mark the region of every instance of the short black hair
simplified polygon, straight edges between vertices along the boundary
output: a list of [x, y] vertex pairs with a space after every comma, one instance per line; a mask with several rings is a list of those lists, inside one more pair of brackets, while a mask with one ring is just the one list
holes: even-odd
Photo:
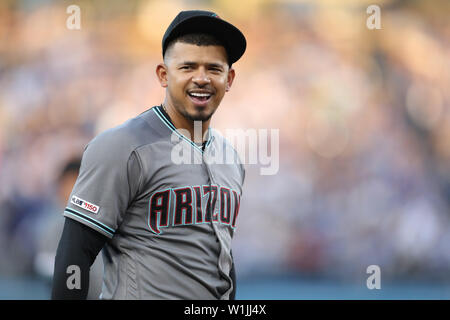
[[[200, 46], [211, 46], [209, 45], [218, 46], [223, 46], [226, 50], [226, 46], [216, 37], [210, 34], [206, 33], [188, 33], [175, 38], [169, 42], [163, 58], [164, 58], [167, 53], [170, 49], [176, 42], [180, 42]], [[229, 66], [231, 67], [231, 65], [227, 52], [227, 61]]]

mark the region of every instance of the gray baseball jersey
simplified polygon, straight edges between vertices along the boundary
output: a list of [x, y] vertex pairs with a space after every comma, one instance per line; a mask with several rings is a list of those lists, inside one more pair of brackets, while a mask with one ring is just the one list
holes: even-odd
[[[119, 126], [101, 133], [88, 144], [84, 152], [79, 175], [64, 212], [65, 216], [76, 220], [106, 235], [109, 239], [103, 249], [104, 275], [101, 299], [228, 299], [233, 287], [229, 275], [232, 264], [231, 243], [237, 219], [245, 172], [237, 154], [227, 141], [215, 130], [208, 129], [207, 142], [203, 148], [194, 144], [177, 130], [160, 107], [154, 107]], [[220, 163], [217, 155], [231, 149], [234, 153], [233, 162], [228, 157], [226, 163]], [[178, 164], [172, 160], [177, 154], [190, 155], [191, 162]]]

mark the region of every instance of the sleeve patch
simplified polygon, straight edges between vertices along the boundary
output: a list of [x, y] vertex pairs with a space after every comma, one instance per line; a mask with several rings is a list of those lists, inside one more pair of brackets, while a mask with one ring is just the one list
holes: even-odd
[[100, 207], [92, 203], [86, 201], [82, 199], [75, 196], [72, 196], [71, 199], [71, 203], [92, 213], [96, 214], [99, 212], [100, 208]]

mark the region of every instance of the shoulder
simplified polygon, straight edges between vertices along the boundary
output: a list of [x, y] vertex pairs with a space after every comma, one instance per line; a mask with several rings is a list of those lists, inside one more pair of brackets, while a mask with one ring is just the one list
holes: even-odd
[[155, 121], [156, 116], [151, 108], [145, 112], [133, 118], [128, 120], [122, 124], [104, 131], [100, 133], [90, 141], [85, 150], [95, 148], [98, 152], [102, 152], [106, 156], [109, 154], [129, 154], [134, 150], [139, 147], [146, 144], [150, 144], [161, 137], [160, 130], [154, 126], [158, 123]]

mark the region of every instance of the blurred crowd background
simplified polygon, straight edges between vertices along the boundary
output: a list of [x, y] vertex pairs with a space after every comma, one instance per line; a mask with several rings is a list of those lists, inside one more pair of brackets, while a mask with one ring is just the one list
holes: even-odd
[[[15, 286], [11, 279], [28, 279], [29, 283], [50, 283], [55, 251], [63, 218], [62, 212], [77, 173], [76, 164], [86, 144], [97, 134], [161, 103], [165, 93], [156, 80], [155, 67], [161, 60], [161, 38], [170, 21], [182, 9], [210, 9], [239, 27], [247, 37], [248, 47], [244, 57], [234, 65], [237, 75], [231, 91], [225, 97], [212, 122], [213, 127], [223, 131], [228, 128], [280, 129], [279, 153], [280, 169], [276, 175], [260, 175], [260, 165], [247, 165], [247, 174], [233, 249], [240, 283], [291, 276], [305, 280], [326, 279], [331, 283], [353, 284], [365, 288], [368, 265], [379, 265], [383, 284], [399, 282], [435, 284], [446, 290], [442, 297], [450, 298], [450, 46], [449, 1], [264, 0], [156, 1], [99, 1], [1, 0], [0, 5], [0, 296]], [[365, 23], [370, 15], [366, 10], [371, 3], [381, 7], [381, 29], [370, 30]], [[81, 8], [81, 29], [67, 29], [67, 7], [74, 4]]]

